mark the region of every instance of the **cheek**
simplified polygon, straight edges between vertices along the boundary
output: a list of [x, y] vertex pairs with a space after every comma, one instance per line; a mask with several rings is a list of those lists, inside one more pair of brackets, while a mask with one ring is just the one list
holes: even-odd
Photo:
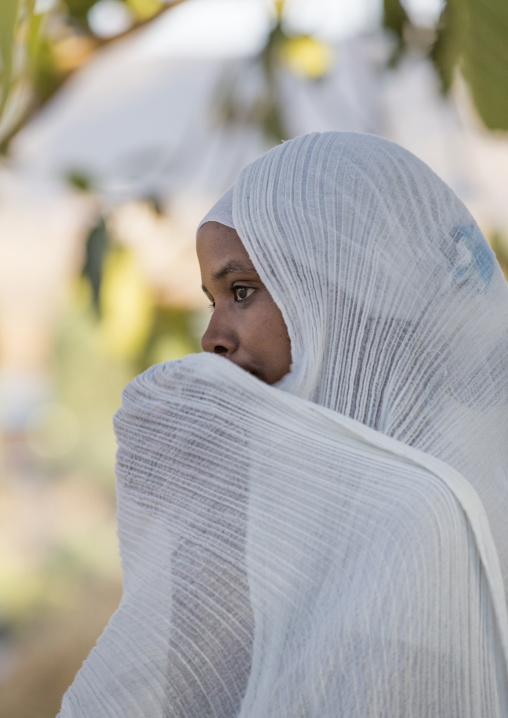
[[291, 363], [290, 342], [286, 325], [280, 311], [269, 294], [264, 298], [251, 328], [251, 345], [283, 363]]

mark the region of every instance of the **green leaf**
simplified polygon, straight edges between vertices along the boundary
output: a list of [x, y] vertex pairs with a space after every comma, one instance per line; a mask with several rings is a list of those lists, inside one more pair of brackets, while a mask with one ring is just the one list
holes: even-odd
[[85, 173], [81, 172], [78, 170], [70, 170], [65, 177], [70, 186], [81, 191], [86, 192], [91, 192], [93, 189], [93, 183], [90, 177]]
[[438, 23], [436, 40], [431, 52], [431, 58], [437, 70], [440, 77], [443, 89], [446, 93], [450, 89], [452, 82], [454, 69], [460, 59], [461, 51], [461, 39], [464, 35], [464, 30], [462, 26], [464, 23], [465, 14], [461, 12], [454, 2], [448, 2], [445, 6]]
[[141, 20], [142, 21], [151, 18], [161, 11], [162, 4], [161, 0], [124, 0], [133, 12], [137, 20]]
[[41, 35], [41, 29], [43, 22], [45, 16], [41, 13], [37, 13], [31, 12], [28, 22], [27, 44], [28, 60], [33, 72], [35, 72], [38, 59]]
[[13, 69], [13, 57], [15, 45], [14, 36], [19, 14], [19, 0], [1, 0], [0, 5], [0, 53], [2, 61], [2, 75], [1, 79], [2, 83], [0, 99], [0, 115], [3, 113], [9, 94], [12, 81]]
[[444, 89], [449, 89], [455, 68], [459, 66], [470, 89], [472, 97], [480, 115], [488, 128], [496, 130], [508, 130], [508, 0], [449, 0], [442, 14], [437, 39], [431, 56], [441, 77]]
[[495, 253], [498, 261], [507, 279], [508, 279], [508, 238], [498, 233], [494, 233], [489, 238], [491, 246]]
[[508, 2], [504, 0], [468, 0], [469, 12], [467, 27], [467, 36], [462, 53], [462, 70], [471, 90], [473, 98], [482, 118], [490, 129], [508, 129]]
[[400, 0], [383, 0], [383, 26], [388, 29], [392, 30], [401, 40], [402, 38], [405, 25], [409, 23], [409, 18]]
[[110, 242], [109, 237], [108, 230], [104, 220], [101, 216], [98, 222], [91, 230], [86, 240], [85, 251], [85, 258], [82, 272], [84, 277], [88, 280], [92, 291], [92, 303], [98, 318], [101, 316], [100, 293], [102, 283], [104, 262]]
[[409, 18], [404, 8], [399, 0], [383, 0], [383, 27], [392, 32], [396, 40], [396, 44], [388, 65], [393, 66], [397, 64], [401, 58], [404, 50], [404, 30], [406, 26], [410, 24]]
[[99, 0], [66, 0], [65, 5], [68, 15], [78, 28], [80, 26], [84, 29], [88, 29], [87, 20], [87, 15], [90, 8]]

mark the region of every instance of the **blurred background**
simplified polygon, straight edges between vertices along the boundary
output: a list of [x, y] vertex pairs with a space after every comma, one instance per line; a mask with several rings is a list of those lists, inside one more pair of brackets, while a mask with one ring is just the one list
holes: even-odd
[[49, 718], [57, 714], [61, 698], [119, 601], [121, 578], [115, 530], [114, 437], [111, 424], [126, 382], [149, 365], [199, 351], [199, 339], [208, 318], [194, 254], [194, 232], [201, 217], [249, 161], [282, 140], [313, 130], [354, 130], [382, 135], [407, 147], [433, 167], [468, 205], [507, 270], [508, 264], [508, 5], [504, 0], [92, 0], [0, 0], [0, 717]]

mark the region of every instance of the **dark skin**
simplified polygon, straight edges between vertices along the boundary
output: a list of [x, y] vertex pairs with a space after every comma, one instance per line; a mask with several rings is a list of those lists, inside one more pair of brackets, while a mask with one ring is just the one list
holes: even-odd
[[291, 364], [291, 346], [286, 326], [281, 313], [259, 276], [235, 230], [216, 222], [207, 222], [199, 229], [196, 246], [198, 259], [201, 269], [202, 289], [211, 303], [213, 313], [208, 327], [201, 340], [203, 350], [223, 356], [268, 384], [275, 384], [288, 372]]

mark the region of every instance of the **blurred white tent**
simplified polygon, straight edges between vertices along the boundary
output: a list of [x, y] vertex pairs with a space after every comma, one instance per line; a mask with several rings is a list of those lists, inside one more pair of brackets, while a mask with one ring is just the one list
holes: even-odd
[[[265, 3], [258, 0], [190, 0], [159, 19], [156, 24], [102, 53], [70, 83], [44, 111], [21, 133], [14, 144], [14, 156], [20, 168], [32, 178], [59, 179], [76, 170], [95, 179], [108, 199], [121, 200], [153, 193], [163, 196], [184, 192], [216, 195], [229, 186], [242, 166], [271, 146], [248, 109], [262, 96], [264, 85], [261, 64], [255, 59], [265, 43], [271, 19]], [[343, 129], [380, 133], [379, 65], [383, 55], [379, 37], [346, 41], [337, 50], [328, 75], [321, 80], [312, 82], [282, 69], [277, 79], [282, 116], [288, 137], [314, 130]], [[224, 104], [231, 91], [244, 120], [224, 124]]]
[[[265, 43], [272, 19], [265, 0], [188, 0], [136, 35], [110, 47], [79, 73], [18, 137], [13, 146], [16, 167], [30, 183], [59, 184], [69, 172], [77, 172], [91, 177], [107, 201], [118, 202], [154, 194], [161, 200], [184, 194], [213, 199], [231, 184], [242, 166], [271, 146], [249, 111], [262, 95], [264, 82], [261, 65], [255, 59]], [[500, 188], [507, 186], [508, 143], [476, 125], [464, 92], [456, 93], [453, 104], [442, 99], [431, 65], [424, 58], [407, 58], [394, 72], [384, 69], [390, 45], [378, 30], [337, 41], [328, 75], [312, 82], [282, 67], [276, 80], [282, 119], [288, 137], [315, 130], [353, 130], [380, 134], [403, 144], [429, 163], [470, 204], [481, 208], [481, 221], [489, 226], [508, 225], [507, 203]], [[354, 29], [354, 18], [331, 12], [333, 5], [321, 2], [322, 10], [330, 13], [328, 35], [338, 37]], [[224, 123], [224, 106], [228, 93], [233, 95], [241, 121]], [[368, 3], [359, 3], [366, 14], [355, 20], [369, 26]], [[293, 2], [305, 20], [304, 3]], [[417, 10], [425, 5], [421, 0], [412, 0]], [[371, 2], [370, 27], [376, 21]]]

